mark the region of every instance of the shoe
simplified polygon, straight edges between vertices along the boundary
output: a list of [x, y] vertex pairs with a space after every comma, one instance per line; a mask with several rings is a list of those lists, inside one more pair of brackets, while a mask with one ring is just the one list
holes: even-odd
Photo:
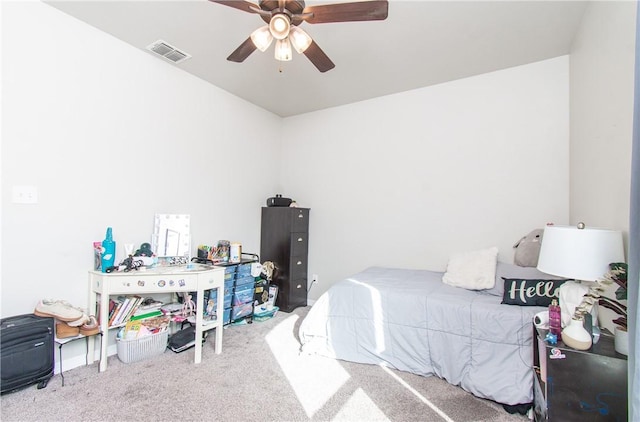
[[42, 299], [36, 306], [34, 313], [35, 315], [45, 317], [52, 317], [65, 322], [76, 321], [83, 317], [83, 312], [73, 307], [66, 302], [47, 299]]
[[78, 336], [80, 333], [80, 329], [77, 327], [71, 327], [67, 324], [63, 322], [57, 322], [56, 325], [56, 337], [59, 339], [74, 337]]
[[85, 336], [91, 336], [99, 333], [100, 331], [98, 323], [95, 317], [94, 316], [90, 316], [88, 317], [89, 321], [81, 326], [80, 326], [79, 330], [80, 334], [84, 335]]
[[79, 327], [85, 324], [90, 322], [90, 317], [84, 313], [83, 313], [81, 317], [78, 319], [74, 321], [67, 322], [68, 325], [72, 327]]

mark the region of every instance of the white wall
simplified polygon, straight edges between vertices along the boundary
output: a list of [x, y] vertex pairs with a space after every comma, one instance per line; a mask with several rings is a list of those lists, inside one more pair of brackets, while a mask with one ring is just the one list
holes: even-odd
[[281, 178], [284, 188], [283, 194], [292, 196], [302, 206], [310, 207], [310, 242], [309, 273], [320, 275], [320, 283], [312, 288], [309, 296], [313, 300], [339, 279], [373, 265], [444, 270], [449, 254], [494, 245], [499, 247], [501, 260], [512, 261], [514, 243], [523, 235], [550, 222], [566, 223], [569, 215], [569, 60], [567, 56], [439, 85], [285, 119]]
[[[174, 66], [140, 51], [41, 3], [2, 3], [3, 54], [2, 75], [2, 296], [0, 316], [31, 312], [39, 299], [53, 296], [86, 307], [88, 270], [92, 264], [91, 242], [103, 239], [105, 227], [112, 226], [118, 243], [149, 241], [154, 212], [191, 213], [193, 246], [222, 239], [241, 240], [246, 251], [259, 251], [260, 208], [266, 197], [278, 191], [311, 208], [309, 274], [318, 273], [322, 282], [309, 293], [315, 299], [334, 281], [372, 264], [443, 270], [449, 253], [497, 244], [503, 260], [511, 260], [513, 243], [530, 230], [551, 221], [565, 222], [569, 216], [568, 122], [568, 57], [564, 57], [283, 120], [181, 71]], [[37, 205], [12, 204], [11, 187], [18, 185], [36, 185], [40, 197]], [[74, 356], [83, 361], [83, 346], [77, 345]]]
[[[211, 244], [221, 239], [242, 241], [245, 251], [259, 251], [260, 208], [269, 194], [279, 189], [277, 169], [282, 119], [185, 73], [172, 64], [142, 52], [41, 2], [16, 3], [2, 2], [2, 221], [1, 316], [30, 313], [41, 298], [63, 299], [83, 308], [88, 302], [87, 272], [92, 266], [92, 242], [103, 239], [107, 226], [112, 226], [120, 254], [124, 243], [150, 242], [155, 212], [191, 214], [193, 252], [199, 243]], [[12, 204], [12, 186], [32, 185], [38, 188], [37, 205]]]
[[635, 46], [635, 21], [636, 1], [616, 1], [612, 2], [593, 2], [587, 9], [573, 43], [570, 56], [571, 102], [571, 141], [570, 152], [571, 184], [571, 205], [570, 214], [572, 223], [583, 221], [590, 225], [628, 231], [629, 223], [631, 159]]
[[[631, 163], [635, 50], [636, 1], [631, 1], [593, 2], [587, 9], [573, 43], [570, 58], [571, 97], [570, 186], [570, 223], [575, 224], [582, 221], [591, 226], [623, 230], [628, 245], [631, 173]], [[603, 326], [612, 331], [614, 327], [611, 321], [615, 316], [614, 312], [600, 307], [600, 321]]]

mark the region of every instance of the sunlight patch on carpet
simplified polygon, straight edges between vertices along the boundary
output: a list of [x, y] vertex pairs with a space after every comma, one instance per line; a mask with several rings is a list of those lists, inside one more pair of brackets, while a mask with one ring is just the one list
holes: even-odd
[[413, 394], [421, 401], [431, 408], [435, 412], [440, 416], [447, 422], [456, 422], [450, 418], [447, 414], [430, 401], [416, 390], [412, 387], [405, 381], [394, 373], [388, 368], [382, 365], [379, 366], [389, 375], [400, 384]]
[[291, 335], [299, 316], [292, 315], [272, 329], [265, 337], [273, 355], [279, 364], [291, 387], [308, 416], [311, 417], [327, 403], [345, 383], [350, 377], [337, 361], [330, 359], [322, 358], [301, 354], [299, 350], [300, 346], [295, 337]]
[[340, 410], [335, 417], [331, 418], [332, 422], [341, 421], [349, 421], [362, 420], [362, 415], [367, 414], [367, 422], [381, 421], [390, 421], [384, 414], [361, 388], [358, 388], [350, 397], [348, 401]]

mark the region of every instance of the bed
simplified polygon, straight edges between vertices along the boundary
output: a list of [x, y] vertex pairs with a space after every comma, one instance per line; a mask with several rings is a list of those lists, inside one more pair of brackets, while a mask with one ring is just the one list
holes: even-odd
[[435, 375], [477, 396], [507, 405], [525, 404], [533, 401], [532, 343], [533, 339], [532, 321], [535, 314], [547, 309], [541, 306], [514, 306], [501, 303], [504, 295], [503, 278], [532, 278], [553, 278], [533, 269], [499, 263], [494, 268], [494, 277], [498, 280], [493, 289], [470, 290], [443, 283], [443, 272], [379, 267], [372, 267], [336, 283], [316, 301], [301, 324], [299, 332], [303, 352], [359, 363], [384, 365], [424, 376]]

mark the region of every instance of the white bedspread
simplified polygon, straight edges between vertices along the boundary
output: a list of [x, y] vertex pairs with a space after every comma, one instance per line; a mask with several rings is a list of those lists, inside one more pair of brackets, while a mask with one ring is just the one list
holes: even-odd
[[445, 285], [440, 272], [373, 267], [337, 283], [318, 299], [301, 324], [299, 332], [303, 351], [348, 361], [371, 364], [383, 364], [401, 370], [426, 376], [435, 375], [480, 397], [511, 405], [532, 402], [533, 375], [532, 370], [533, 336], [532, 319], [535, 314], [546, 308], [503, 305], [500, 297]]

